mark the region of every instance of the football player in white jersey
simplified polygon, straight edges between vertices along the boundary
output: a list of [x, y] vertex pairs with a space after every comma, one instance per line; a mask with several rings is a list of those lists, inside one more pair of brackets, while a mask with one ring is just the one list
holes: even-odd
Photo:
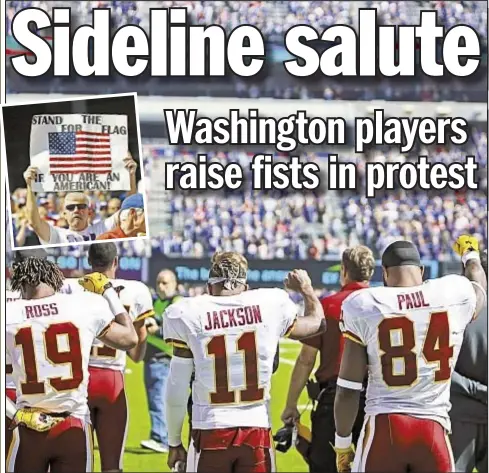
[[134, 325], [138, 338], [138, 345], [127, 352], [114, 349], [97, 341], [92, 348], [89, 364], [88, 404], [90, 409], [91, 419], [97, 438], [101, 461], [101, 471], [122, 471], [124, 447], [127, 434], [128, 422], [128, 409], [124, 384], [124, 375], [127, 354], [135, 362], [141, 361], [145, 355], [147, 334], [145, 324], [145, 319], [154, 315], [152, 297], [148, 287], [142, 282], [131, 280], [116, 279], [116, 273], [118, 265], [117, 248], [113, 242], [103, 242], [91, 244], [88, 253], [88, 261], [92, 269], [107, 276], [116, 290]]
[[89, 292], [69, 295], [59, 293], [63, 283], [63, 276], [58, 266], [44, 258], [29, 257], [14, 264], [11, 282], [13, 291], [21, 290], [22, 298], [7, 304], [6, 323], [6, 350], [12, 364], [17, 393], [16, 410], [11, 426], [14, 430], [12, 443], [7, 456], [7, 472], [33, 472], [92, 471], [92, 443], [89, 410], [87, 402], [88, 368], [91, 347], [96, 337], [115, 348], [128, 350], [136, 346], [138, 339], [132, 323], [114, 289], [106, 277], [98, 273], [85, 276], [83, 283], [85, 288], [104, 297]]
[[[451, 275], [423, 282], [423, 271], [418, 250], [410, 241], [397, 241], [388, 246], [382, 257], [383, 272], [385, 287], [374, 287], [353, 293], [343, 302], [341, 327], [346, 339], [339, 376], [335, 405], [337, 471], [379, 471], [400, 472], [415, 471], [446, 472], [455, 471], [451, 449], [447, 435], [450, 431], [450, 386], [451, 376], [459, 354], [465, 328], [477, 315], [483, 306], [486, 296], [486, 277], [479, 258], [477, 241], [472, 237], [463, 236], [456, 241], [465, 266], [465, 276]], [[351, 445], [351, 430], [358, 411], [358, 403], [363, 378], [368, 369], [368, 380], [364, 425], [355, 455]]]
[[[8, 353], [6, 353], [6, 365], [5, 388], [6, 395], [14, 404], [16, 401], [16, 388], [14, 379], [12, 375], [13, 369]], [[45, 257], [47, 254], [43, 248], [36, 248], [35, 249], [19, 250], [13, 252], [14, 260], [19, 262], [23, 259], [29, 256], [34, 256]], [[11, 443], [13, 434], [11, 429], [9, 429], [9, 423], [7, 420], [6, 425], [5, 439], [6, 451], [8, 453]], [[21, 298], [21, 294], [20, 290], [16, 291], [6, 290], [6, 301], [7, 303]]]
[[266, 472], [275, 471], [271, 450], [269, 393], [275, 355], [279, 339], [286, 336], [296, 339], [314, 335], [324, 330], [326, 324], [320, 303], [313, 290], [309, 276], [302, 270], [295, 270], [287, 276], [285, 284], [288, 289], [301, 293], [305, 303], [304, 316], [298, 317], [298, 309], [286, 291], [278, 288], [249, 290], [246, 282], [248, 263], [240, 253], [227, 252], [214, 255], [208, 281], [208, 294], [181, 300], [170, 306], [163, 315], [163, 332], [166, 341], [173, 343], [173, 353], [167, 385], [165, 406], [170, 450], [168, 460], [169, 468], [181, 468], [188, 459], [181, 440], [181, 435], [192, 373], [195, 368], [195, 378], [192, 384], [192, 428], [187, 467], [187, 471], [237, 472], [241, 471]]

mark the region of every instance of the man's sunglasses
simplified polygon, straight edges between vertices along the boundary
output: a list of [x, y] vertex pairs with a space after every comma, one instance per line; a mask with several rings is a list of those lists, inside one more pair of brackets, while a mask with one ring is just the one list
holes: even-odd
[[80, 210], [84, 210], [88, 208], [88, 205], [83, 203], [84, 204], [70, 204], [65, 206], [66, 210], [70, 211], [74, 211], [77, 207], [79, 211]]

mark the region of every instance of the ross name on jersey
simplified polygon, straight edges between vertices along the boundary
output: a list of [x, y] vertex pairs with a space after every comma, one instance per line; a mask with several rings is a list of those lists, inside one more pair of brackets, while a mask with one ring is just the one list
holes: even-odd
[[52, 303], [48, 304], [42, 304], [30, 305], [25, 307], [25, 312], [28, 319], [46, 316], [58, 315], [59, 311], [56, 303]]
[[262, 317], [259, 305], [253, 305], [238, 308], [236, 309], [231, 309], [231, 308], [218, 311], [207, 312], [207, 323], [203, 330], [211, 330], [257, 324], [262, 323]]

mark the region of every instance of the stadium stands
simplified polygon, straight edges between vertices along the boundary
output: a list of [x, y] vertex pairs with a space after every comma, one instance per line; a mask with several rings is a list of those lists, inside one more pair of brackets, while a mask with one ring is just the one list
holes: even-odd
[[[131, 81], [127, 78], [113, 75], [110, 82], [98, 81], [96, 89], [103, 93], [127, 92], [129, 80], [131, 90], [148, 95], [249, 97], [250, 98], [264, 97], [300, 99], [312, 98], [354, 100], [415, 100], [432, 101], [451, 100], [475, 102], [484, 100], [487, 93], [485, 77], [481, 77], [468, 88], [463, 80], [452, 80], [440, 88], [435, 81], [424, 78], [414, 81], [399, 81], [377, 78], [369, 83], [359, 84], [355, 82], [323, 77], [306, 80], [292, 78], [284, 70], [281, 62], [291, 57], [283, 45], [283, 36], [290, 27], [297, 24], [308, 24], [320, 31], [333, 24], [347, 24], [357, 28], [358, 2], [338, 1], [325, 2], [315, 1], [239, 2], [231, 1], [104, 1], [75, 2], [71, 1], [7, 1], [7, 35], [11, 32], [11, 20], [17, 11], [28, 6], [45, 8], [49, 11], [55, 3], [56, 7], [69, 6], [72, 10], [72, 25], [91, 23], [91, 12], [93, 7], [110, 7], [112, 11], [112, 26], [114, 30], [125, 24], [134, 24], [148, 30], [150, 7], [186, 7], [190, 24], [217, 24], [229, 31], [240, 25], [249, 24], [259, 27], [266, 39], [268, 63], [267, 73], [253, 81], [244, 81], [237, 78], [222, 80], [205, 81], [201, 78], [182, 81], [174, 78], [147, 78], [143, 81]], [[391, 25], [416, 24], [420, 11], [434, 8], [438, 11], [440, 24], [449, 28], [462, 21], [472, 26], [482, 36], [484, 60], [487, 64], [487, 6], [484, 2], [470, 1], [367, 1], [360, 2], [362, 7], [377, 8], [380, 24]], [[62, 78], [45, 78], [41, 80], [26, 80], [14, 72], [7, 60], [7, 93], [43, 92], [70, 93], [84, 92], [91, 93], [94, 89], [94, 80], [66, 80]], [[7, 36], [7, 49], [14, 40]], [[47, 29], [43, 34], [50, 35]]]

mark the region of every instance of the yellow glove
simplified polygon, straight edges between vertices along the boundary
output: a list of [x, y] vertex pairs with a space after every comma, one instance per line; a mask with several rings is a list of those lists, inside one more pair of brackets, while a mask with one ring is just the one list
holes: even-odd
[[54, 417], [39, 409], [29, 409], [25, 408], [23, 409], [19, 409], [16, 413], [9, 428], [11, 430], [15, 429], [19, 425], [23, 425], [32, 430], [39, 432], [44, 432], [49, 430], [59, 423], [66, 419], [62, 417]]
[[470, 235], [461, 235], [457, 239], [452, 248], [459, 256], [463, 256], [466, 253], [470, 251], [479, 251], [479, 244], [478, 240], [474, 237]]
[[86, 290], [98, 294], [103, 295], [106, 289], [113, 287], [108, 277], [103, 274], [99, 272], [94, 272], [89, 274], [88, 274], [78, 280], [79, 284]]
[[353, 443], [349, 447], [345, 448], [339, 448], [332, 445], [333, 449], [335, 450], [336, 456], [336, 465], [338, 473], [349, 472], [351, 471], [351, 465], [354, 459], [355, 455], [355, 448]]

